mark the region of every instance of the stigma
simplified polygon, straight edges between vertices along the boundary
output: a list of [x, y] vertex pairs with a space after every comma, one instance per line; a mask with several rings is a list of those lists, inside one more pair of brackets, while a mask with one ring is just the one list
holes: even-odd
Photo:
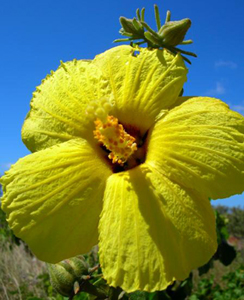
[[135, 142], [135, 138], [126, 132], [122, 124], [119, 124], [118, 119], [113, 116], [108, 115], [106, 119], [102, 121], [101, 119], [97, 118], [94, 123], [95, 123], [94, 137], [107, 148], [110, 152], [108, 156], [112, 161], [112, 163], [117, 163], [122, 166], [128, 159], [137, 149], [137, 145]]

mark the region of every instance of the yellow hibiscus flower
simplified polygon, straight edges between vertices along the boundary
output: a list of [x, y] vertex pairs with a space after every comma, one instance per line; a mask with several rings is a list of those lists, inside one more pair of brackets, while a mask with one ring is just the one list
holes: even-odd
[[122, 287], [127, 293], [137, 290], [152, 291], [165, 289], [174, 279], [184, 280], [191, 270], [206, 263], [216, 250], [215, 218], [208, 198], [224, 198], [244, 191], [244, 118], [239, 114], [230, 110], [226, 104], [217, 99], [200, 97], [178, 97], [186, 79], [187, 70], [180, 55], [173, 56], [166, 50], [134, 49], [127, 45], [113, 48], [98, 56], [92, 61], [74, 61], [61, 64], [60, 68], [47, 77], [35, 92], [31, 104], [31, 109], [25, 121], [22, 132], [23, 141], [33, 153], [19, 160], [1, 179], [3, 189], [2, 208], [7, 214], [9, 224], [16, 235], [26, 241], [34, 253], [42, 260], [53, 263], [88, 251], [98, 243], [100, 261], [104, 276], [109, 285]]

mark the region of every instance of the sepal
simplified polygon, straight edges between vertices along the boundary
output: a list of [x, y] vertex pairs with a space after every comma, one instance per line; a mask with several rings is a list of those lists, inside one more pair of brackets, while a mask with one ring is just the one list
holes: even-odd
[[74, 289], [75, 283], [81, 281], [82, 277], [88, 275], [88, 267], [89, 267], [83, 256], [79, 256], [64, 260], [56, 264], [48, 264], [48, 268], [52, 286], [59, 293], [64, 296], [69, 296], [73, 293]]

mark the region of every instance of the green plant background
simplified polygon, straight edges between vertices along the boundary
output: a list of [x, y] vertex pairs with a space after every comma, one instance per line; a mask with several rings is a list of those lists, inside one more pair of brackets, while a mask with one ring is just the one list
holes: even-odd
[[[100, 267], [90, 277], [89, 282], [85, 282], [83, 278], [78, 279], [76, 290], [77, 294], [73, 293], [68, 297], [60, 295], [52, 286], [46, 264], [36, 259], [29, 250], [27, 245], [15, 236], [7, 224], [4, 212], [0, 208], [0, 251], [1, 255], [0, 264], [0, 300], [6, 299], [11, 300], [19, 299], [26, 300], [63, 300], [68, 299], [81, 300], [110, 299], [114, 300], [119, 299], [125, 300], [129, 299], [134, 300], [153, 300], [174, 299], [179, 300], [183, 299], [196, 300], [214, 299], [219, 300], [235, 299], [244, 300], [244, 210], [238, 207], [231, 208], [224, 206], [215, 207], [217, 233], [218, 239], [218, 250], [209, 262], [197, 270], [193, 270], [188, 278], [182, 282], [176, 281], [164, 291], [160, 291], [152, 293], [142, 292], [136, 292], [128, 294], [119, 289], [115, 289], [108, 286], [103, 278]], [[91, 268], [98, 265], [98, 261], [97, 248], [95, 247], [92, 251], [84, 256], [87, 262]], [[89, 294], [83, 291], [84, 283], [93, 287], [98, 291], [100, 296]]]

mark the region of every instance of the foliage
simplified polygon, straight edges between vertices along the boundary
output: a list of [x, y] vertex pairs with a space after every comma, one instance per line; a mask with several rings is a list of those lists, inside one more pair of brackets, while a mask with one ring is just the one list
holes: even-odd
[[18, 245], [20, 240], [16, 237], [15, 236], [12, 231], [9, 227], [7, 221], [6, 222], [6, 217], [5, 213], [1, 210], [1, 206], [0, 209], [0, 242], [4, 243], [4, 241], [8, 241], [9, 239]]
[[197, 292], [190, 296], [188, 300], [229, 300], [233, 299], [244, 300], [244, 266], [240, 266], [235, 272], [231, 272], [227, 274], [222, 277], [223, 281], [225, 285], [223, 289], [219, 284], [215, 285], [213, 277], [209, 279], [207, 278], [201, 280], [198, 286]]
[[244, 225], [243, 227], [244, 221], [244, 209], [242, 209], [239, 207], [228, 207], [220, 205], [215, 208], [226, 220], [227, 222], [227, 229], [230, 234], [238, 238], [243, 238], [244, 236]]
[[[216, 261], [225, 266], [230, 265], [236, 256], [236, 252], [234, 248], [227, 243], [229, 236], [227, 228], [229, 228], [231, 234], [235, 233], [238, 236], [242, 236], [243, 212], [240, 208], [235, 208], [217, 207], [216, 216], [216, 220], [218, 243], [218, 250], [209, 262], [192, 273], [184, 282], [176, 281], [164, 291], [160, 291], [152, 293], [142, 292], [136, 292], [127, 294], [120, 289], [109, 287], [103, 279], [101, 270], [98, 266], [98, 259], [97, 248], [95, 248], [84, 257], [91, 268], [88, 277], [83, 277], [75, 287], [73, 295], [70, 298], [59, 295], [54, 289], [51, 284], [47, 268], [45, 264], [35, 259], [24, 243], [15, 237], [9, 228], [5, 219], [5, 215], [0, 209], [0, 249], [1, 253], [0, 272], [0, 300], [3, 299], [15, 300], [19, 299], [32, 300], [89, 300], [108, 299], [115, 300], [119, 299], [124, 300], [167, 300], [171, 299], [182, 300], [184, 299], [193, 300], [211, 299], [216, 300], [235, 299], [244, 300], [244, 265], [239, 266], [234, 270], [221, 275], [222, 281], [216, 281], [216, 279], [210, 270], [215, 266]], [[194, 274], [198, 274], [198, 283], [194, 278]], [[219, 213], [221, 210], [223, 217]]]

